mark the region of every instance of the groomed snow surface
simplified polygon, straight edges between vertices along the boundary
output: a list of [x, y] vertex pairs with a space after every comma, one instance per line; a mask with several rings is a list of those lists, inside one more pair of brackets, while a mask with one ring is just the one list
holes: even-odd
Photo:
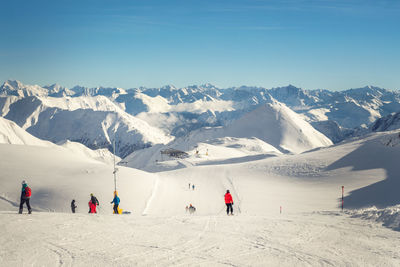
[[[219, 139], [203, 144], [210, 147], [206, 154], [204, 149], [196, 156], [191, 150], [187, 159], [171, 159], [158, 163], [158, 169], [150, 172], [119, 166], [118, 177], [118, 189], [121, 200], [121, 208], [132, 214], [112, 215], [113, 167], [87, 153], [79, 152], [79, 146], [67, 145], [67, 149], [55, 145], [49, 146], [8, 144], [0, 144], [0, 266], [237, 266], [400, 266], [399, 208], [400, 168], [398, 161], [400, 154], [400, 138], [399, 131], [372, 134], [364, 138], [295, 155], [285, 155], [272, 150], [258, 139], [246, 140], [240, 137]], [[27, 181], [32, 190], [31, 204], [34, 209], [33, 214], [17, 215], [22, 179]], [[228, 188], [233, 195], [235, 216], [226, 216], [223, 195]], [[87, 214], [90, 193], [94, 193], [100, 201], [98, 215]], [[341, 186], [345, 187], [345, 212], [340, 211]], [[78, 214], [70, 214], [70, 201], [76, 199]], [[187, 214], [184, 207], [192, 203], [198, 210], [193, 214]], [[189, 189], [189, 183], [195, 185], [195, 189]]]

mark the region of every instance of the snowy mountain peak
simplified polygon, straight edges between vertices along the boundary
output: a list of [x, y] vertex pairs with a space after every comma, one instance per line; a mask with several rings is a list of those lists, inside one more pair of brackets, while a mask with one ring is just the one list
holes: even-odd
[[271, 102], [273, 103], [268, 103], [245, 115], [227, 127], [227, 131], [231, 136], [240, 137], [256, 137], [270, 144], [284, 152], [298, 153], [318, 147], [328, 146], [332, 145], [331, 140], [316, 130], [296, 113], [283, 104], [276, 101]]
[[218, 87], [210, 83], [206, 83], [204, 84], [199, 87], [210, 89], [217, 89]]
[[56, 83], [55, 84], [43, 86], [43, 88], [48, 89], [50, 91], [57, 91], [57, 92], [63, 89], [65, 89], [65, 87], [63, 87], [60, 85]]
[[162, 87], [159, 89], [164, 90], [169, 90], [167, 91], [177, 90], [177, 88], [173, 85], [166, 85]]
[[71, 96], [75, 94], [75, 92], [70, 90], [69, 89], [58, 84], [53, 84], [51, 85], [42, 87], [48, 90], [48, 95], [54, 97], [60, 97]]
[[16, 80], [7, 80], [0, 88], [0, 95], [13, 95], [22, 97], [33, 96], [42, 96], [47, 95], [47, 90], [37, 85], [26, 85]]
[[16, 80], [8, 80], [6, 81], [5, 81], [1, 87], [2, 88], [6, 88], [10, 90], [17, 90], [23, 88], [24, 86], [20, 81]]

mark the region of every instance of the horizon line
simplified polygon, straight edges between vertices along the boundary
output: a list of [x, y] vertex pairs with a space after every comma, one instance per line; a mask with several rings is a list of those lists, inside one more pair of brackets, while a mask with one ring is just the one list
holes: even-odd
[[323, 88], [308, 89], [302, 88], [304, 87], [299, 87], [290, 83], [286, 85], [274, 87], [269, 87], [254, 85], [244, 85], [237, 86], [221, 87], [212, 83], [208, 82], [199, 84], [190, 84], [182, 87], [176, 86], [172, 84], [166, 84], [159, 87], [151, 87], [143, 86], [125, 88], [123, 87], [118, 87], [102, 86], [102, 85], [91, 87], [77, 84], [72, 87], [67, 87], [62, 85], [58, 83], [53, 83], [42, 85], [37, 84], [33, 83], [26, 83], [16, 79], [7, 79], [2, 83], [2, 87], [6, 82], [18, 82], [24, 85], [33, 86], [38, 86], [42, 88], [48, 87], [56, 85], [66, 89], [72, 89], [76, 87], [81, 87], [90, 89], [97, 88], [108, 88], [129, 90], [140, 89], [144, 88], [147, 89], [161, 89], [170, 86], [176, 89], [183, 89], [192, 87], [196, 86], [198, 87], [209, 86], [209, 85], [218, 89], [225, 90], [223, 89], [243, 88], [241, 87], [253, 88], [268, 89], [266, 90], [288, 87], [293, 87], [304, 90], [309, 91], [323, 90], [332, 91], [345, 91], [355, 89], [359, 89], [370, 88], [372, 87], [392, 91], [400, 91], [398, 88], [393, 89], [389, 89], [382, 87], [374, 85], [367, 85], [359, 87], [348, 88], [339, 90], [335, 90]]

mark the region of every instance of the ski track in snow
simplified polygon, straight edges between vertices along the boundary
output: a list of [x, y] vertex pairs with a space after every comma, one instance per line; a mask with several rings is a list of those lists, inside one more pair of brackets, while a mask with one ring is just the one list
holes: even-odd
[[184, 266], [188, 265], [205, 266], [340, 266], [346, 265], [379, 266], [395, 266], [400, 264], [400, 233], [383, 228], [379, 224], [351, 217], [345, 213], [331, 212], [320, 212], [267, 216], [194, 216], [186, 215], [165, 217], [124, 215], [120, 216], [49, 213], [37, 213], [21, 216], [0, 212], [0, 244], [2, 248], [0, 255], [0, 266], [172, 266]]
[[148, 212], [154, 199], [155, 199], [157, 192], [160, 181], [160, 177], [157, 177], [154, 181], [153, 188], [151, 194], [146, 203], [146, 205], [142, 213], [142, 215], [147, 215]]

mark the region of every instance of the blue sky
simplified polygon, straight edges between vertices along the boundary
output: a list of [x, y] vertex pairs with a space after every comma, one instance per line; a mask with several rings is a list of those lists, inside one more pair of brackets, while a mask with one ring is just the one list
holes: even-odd
[[391, 89], [400, 89], [400, 1], [394, 0], [365, 1], [351, 0], [283, 0], [279, 1], [257, 0], [240, 1], [198, 0], [130, 1], [126, 0], [34, 1], [15, 1], [0, 1], [0, 81], [16, 79], [25, 83], [43, 85], [57, 83], [69, 87], [79, 84], [85, 86], [108, 86], [130, 88], [141, 86], [154, 87], [170, 84], [184, 86], [209, 82], [221, 87], [248, 85], [262, 86], [267, 88], [291, 84], [308, 89], [323, 88], [337, 90], [373, 85]]

